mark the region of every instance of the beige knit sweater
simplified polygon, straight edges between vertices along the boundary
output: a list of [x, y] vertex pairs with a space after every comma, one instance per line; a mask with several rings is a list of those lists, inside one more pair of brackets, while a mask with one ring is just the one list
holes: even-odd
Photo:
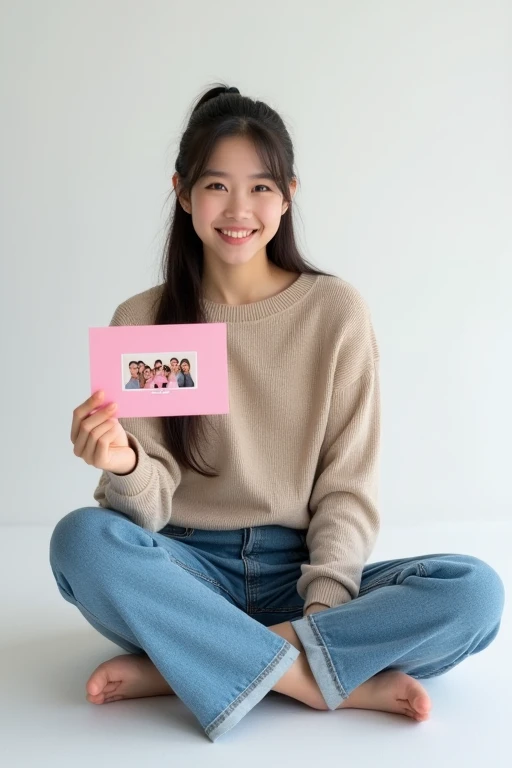
[[[369, 310], [356, 288], [340, 278], [302, 273], [290, 287], [273, 297], [253, 303], [235, 306], [205, 301], [207, 322], [227, 322], [228, 366], [230, 413], [206, 416], [212, 426], [204, 451], [205, 458], [221, 473], [218, 478], [206, 478], [190, 470], [181, 469], [164, 444], [161, 419], [144, 417], [120, 419], [139, 460], [132, 474], [121, 476], [103, 471], [93, 497], [100, 505], [122, 511], [141, 527], [156, 533], [168, 523], [200, 529], [230, 530], [265, 525], [277, 525], [306, 530], [310, 562], [302, 565], [296, 589], [305, 602], [304, 610], [314, 601], [333, 607], [358, 596], [362, 570], [374, 546], [379, 527], [378, 492], [380, 423], [379, 354]], [[134, 296], [117, 307], [110, 325], [150, 325], [154, 323], [154, 303], [161, 293], [161, 284]]]

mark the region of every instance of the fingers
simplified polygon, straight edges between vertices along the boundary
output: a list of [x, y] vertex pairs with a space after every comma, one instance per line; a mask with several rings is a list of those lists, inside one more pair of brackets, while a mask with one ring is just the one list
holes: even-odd
[[120, 433], [123, 429], [117, 420], [113, 420], [112, 427], [97, 440], [95, 452], [93, 458], [93, 465], [105, 469], [110, 468], [113, 457], [112, 443], [115, 443]]
[[117, 420], [108, 419], [93, 430], [88, 439], [85, 450], [82, 457], [87, 463], [97, 467], [107, 468], [110, 462], [110, 449], [111, 445], [116, 439], [121, 428]]
[[108, 454], [108, 448], [113, 438], [111, 432], [118, 422], [106, 418], [103, 422], [96, 426], [90, 432], [81, 431], [74, 450], [76, 454], [78, 444], [83, 442], [85, 437], [85, 442], [81, 450], [80, 457], [88, 464], [95, 465], [96, 455], [98, 447], [98, 441], [102, 441], [102, 446], [107, 440], [107, 449], [106, 453]]
[[[109, 406], [100, 409], [90, 416], [82, 420], [79, 426], [79, 430], [74, 445], [74, 452], [76, 456], [82, 457], [90, 438], [92, 438], [93, 444], [95, 444], [97, 437], [102, 435], [104, 430], [95, 431], [110, 418], [112, 418], [117, 408], [117, 404], [110, 404]], [[88, 454], [92, 456], [93, 452]]]
[[73, 415], [70, 438], [73, 444], [76, 442], [82, 421], [89, 413], [100, 405], [104, 398], [104, 392], [100, 390], [101, 391], [96, 392], [73, 411]]

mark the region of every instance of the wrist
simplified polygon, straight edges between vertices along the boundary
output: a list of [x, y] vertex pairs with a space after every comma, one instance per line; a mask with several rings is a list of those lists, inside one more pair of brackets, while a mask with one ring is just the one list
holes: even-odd
[[310, 604], [305, 611], [305, 614], [308, 615], [309, 613], [313, 613], [321, 611], [329, 608], [330, 606], [320, 603], [316, 602]]

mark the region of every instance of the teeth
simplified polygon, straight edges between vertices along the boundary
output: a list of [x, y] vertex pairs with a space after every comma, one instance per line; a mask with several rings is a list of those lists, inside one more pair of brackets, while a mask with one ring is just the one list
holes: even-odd
[[220, 230], [223, 234], [236, 238], [242, 238], [252, 234], [252, 230], [249, 230], [244, 232], [224, 230]]

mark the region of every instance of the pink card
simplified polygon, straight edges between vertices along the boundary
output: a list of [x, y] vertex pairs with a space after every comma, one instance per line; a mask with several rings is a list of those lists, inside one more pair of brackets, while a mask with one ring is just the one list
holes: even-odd
[[91, 394], [102, 389], [105, 395], [102, 407], [114, 401], [118, 406], [114, 417], [147, 417], [229, 413], [227, 358], [227, 323], [199, 323], [140, 326], [114, 326], [89, 328]]

